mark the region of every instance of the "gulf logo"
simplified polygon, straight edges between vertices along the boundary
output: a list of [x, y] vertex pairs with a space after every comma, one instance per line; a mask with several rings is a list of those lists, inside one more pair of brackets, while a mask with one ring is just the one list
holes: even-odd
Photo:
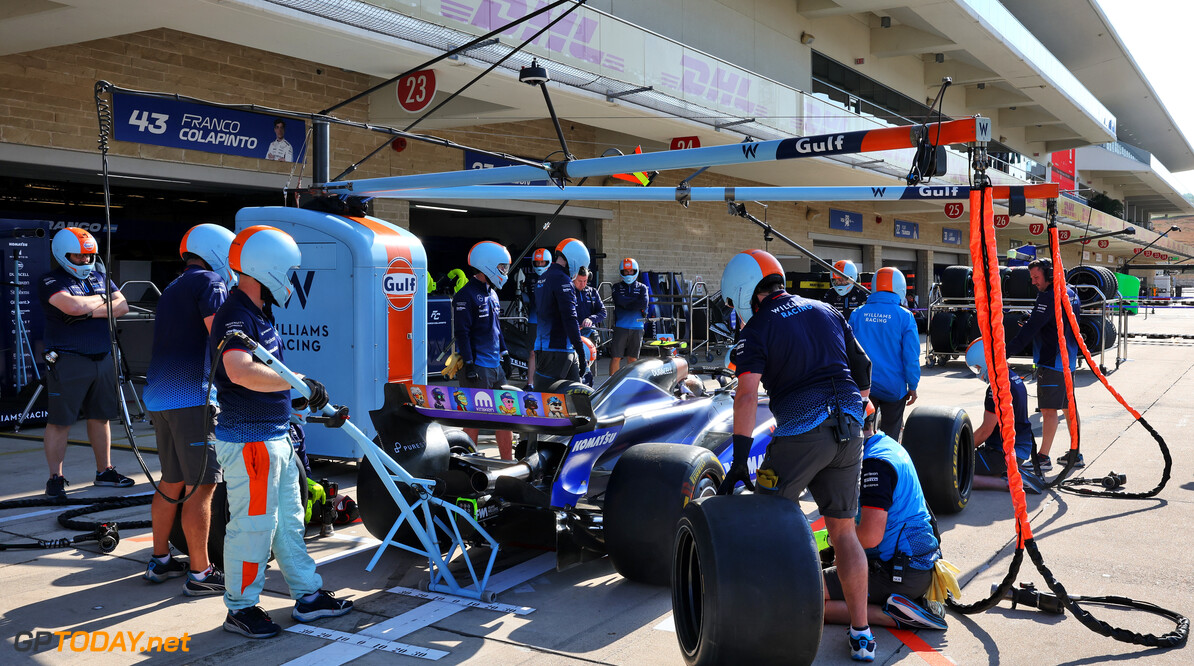
[[418, 290], [418, 282], [412, 266], [409, 261], [402, 257], [396, 257], [389, 264], [382, 278], [382, 288], [390, 308], [399, 311], [407, 310], [411, 306], [414, 297]]

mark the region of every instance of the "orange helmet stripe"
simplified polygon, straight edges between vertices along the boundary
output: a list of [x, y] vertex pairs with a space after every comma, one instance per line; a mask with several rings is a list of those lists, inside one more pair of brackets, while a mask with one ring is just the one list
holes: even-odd
[[266, 225], [254, 225], [243, 230], [236, 235], [230, 247], [229, 254], [229, 264], [233, 271], [241, 272], [241, 254], [244, 244], [255, 234], [262, 231], [273, 230], [277, 230], [276, 228]]

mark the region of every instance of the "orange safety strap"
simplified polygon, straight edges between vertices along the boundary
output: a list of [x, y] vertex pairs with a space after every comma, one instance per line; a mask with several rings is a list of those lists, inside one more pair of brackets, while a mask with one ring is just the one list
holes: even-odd
[[973, 275], [977, 317], [987, 356], [988, 375], [999, 422], [1008, 474], [1009, 490], [1017, 522], [1018, 547], [1023, 547], [1024, 541], [1032, 538], [1022, 481], [1015, 453], [1015, 424], [1006, 352], [1003, 313], [1002, 290], [994, 232], [993, 192], [989, 184], [972, 189], [970, 193], [970, 251], [973, 264]]
[[[1070, 437], [1070, 449], [1078, 450], [1080, 442], [1080, 426], [1078, 428], [1077, 411], [1073, 385], [1073, 378], [1068, 356], [1068, 344], [1065, 337], [1065, 327], [1069, 322], [1065, 313], [1073, 310], [1068, 298], [1065, 273], [1060, 254], [1058, 232], [1055, 219], [1049, 219], [1049, 241], [1051, 253], [1053, 274], [1052, 278], [1056, 329], [1058, 340], [1058, 354], [1064, 365], [1063, 370], [1067, 401], [1066, 418], [1067, 431]], [[1072, 329], [1080, 349], [1086, 347], [1081, 339], [1080, 330], [1075, 324]]]

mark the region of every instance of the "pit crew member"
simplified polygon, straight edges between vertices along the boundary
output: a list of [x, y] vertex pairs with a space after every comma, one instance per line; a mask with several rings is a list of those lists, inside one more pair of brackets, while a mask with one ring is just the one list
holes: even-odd
[[920, 378], [920, 338], [912, 313], [903, 307], [906, 284], [905, 278], [899, 268], [885, 267], [876, 272], [871, 293], [864, 304], [849, 315], [849, 322], [855, 337], [872, 362], [872, 372], [870, 401], [877, 406], [879, 413], [879, 430], [898, 440], [902, 431], [905, 406], [916, 402], [916, 391]]
[[[496, 290], [501, 288], [506, 284], [511, 258], [505, 247], [492, 241], [483, 241], [474, 245], [469, 251], [468, 262], [472, 275], [467, 285], [453, 296], [454, 330], [457, 349], [464, 363], [463, 375], [460, 379], [460, 385], [465, 388], [484, 389], [497, 389], [503, 385], [505, 378], [502, 368], [502, 357], [507, 353], [500, 320], [500, 304]], [[513, 460], [512, 432], [508, 431], [495, 431], [500, 457], [505, 460]], [[477, 444], [479, 430], [475, 428], [465, 428], [466, 434]]]
[[[240, 281], [214, 316], [209, 346], [216, 368], [214, 378], [220, 410], [215, 429], [217, 457], [225, 476], [230, 515], [225, 537], [226, 615], [223, 629], [252, 638], [268, 638], [279, 634], [280, 628], [258, 604], [271, 551], [296, 603], [291, 616], [301, 622], [346, 614], [354, 605], [326, 590], [303, 541], [305, 510], [300, 501], [299, 462], [287, 434], [291, 409], [322, 410], [329, 398], [321, 382], [303, 377], [312, 397], [291, 402], [288, 382], [255, 358], [241, 340], [226, 337], [234, 331], [245, 335], [282, 360], [282, 345], [274, 327], [272, 307], [289, 299], [292, 290], [287, 274], [301, 263], [299, 247], [289, 235], [273, 227], [258, 225], [241, 230], [231, 245], [228, 262]], [[227, 338], [221, 357], [215, 356], [221, 342]]]
[[870, 388], [870, 361], [858, 345], [842, 315], [826, 304], [789, 294], [784, 290], [784, 271], [776, 258], [760, 249], [735, 254], [723, 271], [721, 290], [727, 305], [733, 308], [743, 325], [732, 356], [739, 382], [734, 400], [733, 462], [718, 493], [730, 493], [739, 480], [752, 489], [747, 462], [754, 436], [760, 382], [767, 387], [776, 426], [758, 475], [760, 492], [772, 492], [796, 501], [806, 487], [811, 491], [835, 546], [839, 575], [850, 622], [848, 637], [853, 659], [873, 661], [875, 643], [867, 617], [867, 560], [855, 530], [863, 446], [861, 427], [864, 416], [863, 400]]
[[621, 262], [620, 272], [621, 282], [612, 285], [612, 298], [614, 306], [614, 324], [611, 345], [610, 375], [616, 374], [624, 358], [630, 363], [636, 362], [642, 344], [646, 312], [649, 301], [648, 291], [646, 285], [638, 281], [639, 267], [636, 260], [628, 257]]
[[45, 492], [51, 498], [64, 498], [67, 481], [62, 474], [69, 430], [81, 415], [87, 422], [87, 433], [96, 463], [94, 485], [125, 488], [135, 485], [133, 480], [121, 474], [111, 464], [109, 422], [121, 413], [107, 319], [109, 298], [113, 317], [123, 316], [130, 310], [125, 298], [104, 272], [96, 270], [98, 245], [90, 233], [81, 229], [68, 227], [57, 232], [51, 243], [51, 254], [59, 267], [42, 276], [38, 286], [38, 293], [45, 316], [45, 345], [47, 360], [54, 358], [47, 370], [48, 415], [43, 442], [50, 473]]
[[[223, 477], [204, 417], [208, 414], [210, 358], [208, 352], [209, 333], [214, 315], [227, 298], [227, 286], [236, 282], [228, 263], [228, 253], [235, 234], [215, 224], [200, 224], [187, 231], [180, 244], [180, 255], [186, 264], [183, 273], [163, 290], [156, 311], [152, 354], [143, 398], [154, 425], [162, 476], [152, 502], [153, 553], [143, 577], [154, 584], [188, 573], [183, 592], [189, 596], [224, 594], [224, 573], [213, 568], [207, 555], [212, 493]], [[178, 511], [186, 539], [190, 567], [170, 556], [170, 533]], [[182, 498], [195, 489], [181, 507], [165, 498]]]
[[536, 303], [538, 322], [537, 339], [533, 342], [536, 353], [536, 369], [532, 382], [536, 391], [546, 391], [554, 382], [565, 379], [578, 383], [587, 370], [587, 362], [581, 337], [576, 305], [576, 291], [572, 283], [582, 266], [589, 266], [590, 254], [586, 246], [579, 239], [567, 238], [558, 244], [555, 254], [555, 261], [539, 279], [536, 294]]

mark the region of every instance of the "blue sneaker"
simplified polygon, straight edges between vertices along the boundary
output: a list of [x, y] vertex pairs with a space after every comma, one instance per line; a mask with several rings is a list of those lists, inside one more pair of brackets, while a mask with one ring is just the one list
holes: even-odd
[[872, 662], [875, 658], [875, 649], [876, 645], [873, 633], [868, 629], [866, 634], [857, 637], [853, 635], [851, 630], [847, 629], [851, 654], [851, 658], [856, 661]]
[[277, 635], [281, 631], [281, 627], [272, 621], [269, 615], [259, 606], [253, 606], [241, 610], [228, 612], [223, 627], [226, 631], [237, 633], [250, 638], [259, 639], [269, 638]]
[[927, 629], [944, 630], [948, 627], [943, 619], [925, 609], [915, 602], [902, 595], [892, 594], [887, 600], [882, 609], [884, 613], [890, 617], [896, 622], [897, 628], [906, 629]]
[[350, 600], [337, 600], [332, 592], [325, 590], [319, 590], [315, 599], [309, 602], [302, 599], [298, 599], [292, 612], [292, 617], [297, 621], [306, 623], [320, 618], [341, 616], [352, 610], [354, 603]]

